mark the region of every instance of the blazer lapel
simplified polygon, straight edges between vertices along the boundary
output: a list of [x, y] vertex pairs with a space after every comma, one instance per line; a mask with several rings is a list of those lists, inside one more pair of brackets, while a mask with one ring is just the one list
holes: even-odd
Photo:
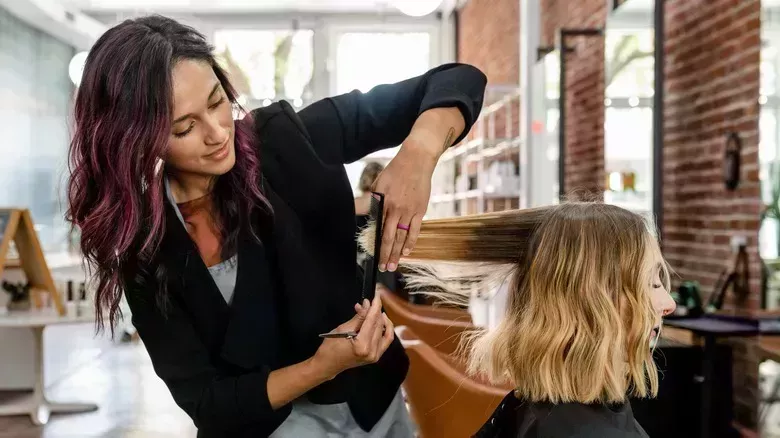
[[[328, 326], [325, 316], [329, 310], [329, 304], [327, 300], [327, 287], [318, 271], [320, 269], [315, 252], [304, 235], [306, 231], [302, 227], [299, 218], [271, 187], [266, 184], [266, 194], [274, 209], [274, 227], [271, 239], [275, 256], [274, 265], [277, 276], [281, 308], [285, 311], [286, 327], [296, 348], [293, 350], [309, 352], [316, 350], [321, 341], [317, 335], [333, 328]], [[300, 361], [306, 357], [296, 357]]]
[[210, 349], [215, 347], [222, 342], [221, 334], [224, 330], [229, 308], [219, 291], [207, 268], [201, 259], [196, 247], [170, 204], [166, 201], [166, 233], [160, 249], [162, 260], [171, 271], [172, 276], [179, 279], [173, 286], [177, 297], [192, 316], [197, 330]]
[[245, 369], [251, 369], [263, 364], [275, 368], [281, 359], [278, 354], [280, 350], [279, 346], [284, 344], [285, 340], [280, 338], [284, 333], [280, 326], [275, 279], [271, 271], [268, 250], [264, 245], [254, 242], [250, 236], [240, 239], [237, 258], [238, 262], [235, 290], [229, 312], [229, 319], [225, 333], [221, 354], [222, 358]]

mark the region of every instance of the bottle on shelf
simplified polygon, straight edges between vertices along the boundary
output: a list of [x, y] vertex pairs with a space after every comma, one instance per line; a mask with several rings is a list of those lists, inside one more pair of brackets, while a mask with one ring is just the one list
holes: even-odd
[[66, 288], [66, 298], [65, 307], [67, 316], [78, 316], [78, 306], [75, 300], [74, 288], [74, 284], [72, 280], [68, 280]]

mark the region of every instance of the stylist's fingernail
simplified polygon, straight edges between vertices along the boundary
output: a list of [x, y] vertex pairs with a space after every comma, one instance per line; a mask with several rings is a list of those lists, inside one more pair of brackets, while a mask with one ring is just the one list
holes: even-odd
[[411, 252], [411, 250], [407, 248], [403, 249], [403, 254], [404, 256], [408, 256]]
[[390, 272], [394, 272], [396, 268], [396, 265], [394, 263], [390, 263], [389, 265], [388, 263], [388, 269]]
[[386, 268], [386, 265], [384, 264], [380, 264], [378, 267], [379, 271], [381, 272], [385, 272]]
[[368, 308], [366, 307], [370, 307], [370, 301], [368, 299], [364, 299], [363, 302], [363, 307]]

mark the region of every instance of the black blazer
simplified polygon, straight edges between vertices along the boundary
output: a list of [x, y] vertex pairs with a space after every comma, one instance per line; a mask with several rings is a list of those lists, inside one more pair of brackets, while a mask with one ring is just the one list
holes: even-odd
[[630, 403], [613, 406], [598, 404], [566, 403], [554, 404], [542, 402], [523, 402], [510, 393], [504, 399], [484, 426], [475, 434], [473, 438], [649, 438], [634, 417]]
[[[136, 272], [125, 275], [125, 290], [134, 324], [151, 357], [156, 373], [168, 386], [177, 404], [190, 415], [202, 436], [258, 437], [271, 434], [291, 412], [291, 405], [272, 410], [265, 390], [270, 371], [311, 357], [321, 343], [318, 333], [328, 332], [354, 315], [353, 305], [361, 299], [361, 273], [356, 264], [354, 197], [343, 165], [378, 150], [399, 145], [408, 134], [418, 115], [429, 108], [459, 107], [467, 124], [461, 139], [476, 120], [481, 108], [487, 78], [476, 68], [461, 64], [449, 64], [434, 69], [424, 75], [395, 84], [379, 86], [364, 94], [357, 91], [316, 102], [296, 114], [288, 103], [280, 102], [250, 113], [258, 139], [263, 175], [263, 189], [274, 210], [273, 225], [263, 224], [262, 246], [246, 235], [239, 240], [237, 282], [231, 307], [226, 304], [171, 206], [167, 206], [166, 231], [156, 261], [169, 271], [167, 283], [171, 298], [165, 313], [156, 305], [154, 281]], [[397, 339], [377, 364], [353, 369], [309, 392], [306, 397], [317, 404], [347, 402], [357, 423], [369, 431], [383, 415], [404, 379], [409, 362]], [[280, 356], [268, 353], [276, 348], [285, 353]]]

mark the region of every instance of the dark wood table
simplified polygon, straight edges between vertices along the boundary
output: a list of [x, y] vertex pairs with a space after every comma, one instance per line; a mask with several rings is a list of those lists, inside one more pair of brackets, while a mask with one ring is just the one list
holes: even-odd
[[760, 357], [764, 360], [771, 360], [780, 363], [780, 336], [761, 336], [759, 340]]
[[757, 324], [746, 321], [733, 321], [712, 317], [703, 316], [698, 318], [675, 319], [665, 320], [663, 325], [691, 331], [695, 335], [703, 338], [702, 376], [701, 417], [700, 436], [704, 438], [710, 438], [711, 421], [711, 402], [714, 383], [713, 378], [715, 359], [715, 350], [718, 338], [735, 337], [752, 337], [760, 334], [760, 330]]

